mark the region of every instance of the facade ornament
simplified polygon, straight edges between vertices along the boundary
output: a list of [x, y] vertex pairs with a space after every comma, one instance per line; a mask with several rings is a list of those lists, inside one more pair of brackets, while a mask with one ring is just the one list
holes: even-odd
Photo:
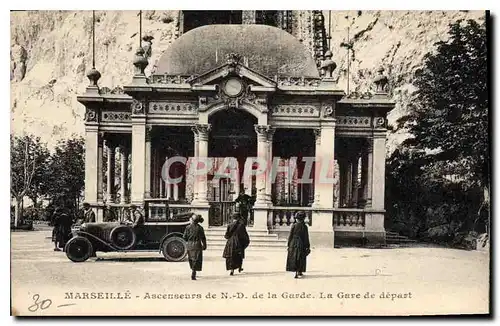
[[361, 92], [353, 91], [355, 92], [351, 92], [347, 97], [347, 98], [352, 99], [371, 99], [373, 96], [373, 94], [367, 91], [368, 92]]
[[375, 77], [374, 82], [375, 86], [376, 84], [376, 92], [379, 93], [387, 93], [386, 87], [388, 84], [388, 77], [383, 74], [384, 70], [383, 66], [378, 69], [378, 75]]
[[202, 141], [207, 141], [208, 139], [208, 135], [211, 129], [211, 125], [209, 124], [197, 124], [193, 126], [192, 131], [197, 135], [199, 140]]
[[239, 64], [239, 63], [241, 59], [241, 55], [236, 53], [230, 53], [226, 55], [226, 60], [228, 65], [234, 67]]
[[145, 58], [150, 58], [152, 54], [152, 41], [154, 38], [153, 36], [149, 35], [144, 35], [142, 38], [142, 47], [144, 51], [144, 54]]
[[324, 117], [334, 117], [334, 110], [332, 106], [330, 105], [324, 107]]
[[144, 71], [148, 64], [148, 61], [144, 54], [145, 54], [144, 50], [142, 47], [138, 47], [136, 51], [135, 56], [133, 63], [133, 64], [136, 68], [136, 70], [135, 74], [138, 75], [145, 75]]
[[378, 117], [374, 118], [374, 123], [375, 127], [383, 127], [385, 123], [385, 119], [382, 117]]
[[135, 114], [145, 114], [144, 105], [142, 102], [135, 99], [134, 99], [131, 105], [132, 109], [132, 113]]
[[96, 110], [97, 109], [87, 108], [86, 111], [85, 116], [85, 120], [88, 122], [97, 122], [98, 120], [98, 116]]
[[94, 68], [91, 68], [87, 74], [87, 78], [88, 78], [90, 82], [89, 87], [98, 87], [97, 83], [101, 76], [100, 72]]
[[267, 141], [268, 136], [268, 132], [270, 128], [270, 126], [268, 125], [254, 125], [255, 133], [256, 131], [259, 140], [263, 141]]
[[337, 66], [335, 62], [331, 59], [333, 55], [331, 51], [329, 50], [325, 53], [324, 57], [326, 58], [322, 62], [320, 67], [322, 76], [328, 78], [332, 78], [333, 72], [336, 68]]

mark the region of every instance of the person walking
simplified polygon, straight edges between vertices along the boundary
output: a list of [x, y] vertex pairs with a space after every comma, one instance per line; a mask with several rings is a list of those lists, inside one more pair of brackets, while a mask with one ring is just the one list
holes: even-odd
[[204, 231], [204, 228], [199, 224], [204, 222], [203, 216], [194, 214], [191, 218], [191, 224], [186, 227], [183, 237], [185, 241], [187, 241], [188, 258], [191, 271], [192, 271], [191, 278], [192, 280], [196, 280], [196, 275], [198, 271], [202, 271], [203, 255], [203, 250], [207, 249], [206, 239]]
[[245, 249], [249, 246], [250, 240], [246, 228], [244, 219], [242, 217], [239, 213], [233, 213], [233, 221], [228, 225], [227, 230], [225, 234], [225, 238], [227, 239], [223, 254], [223, 258], [226, 258], [226, 270], [231, 270], [230, 275], [233, 276], [234, 274], [234, 270], [237, 269], [240, 273], [243, 271], [242, 264], [245, 257]]
[[297, 212], [295, 218], [296, 222], [292, 225], [288, 239], [288, 251], [286, 265], [286, 271], [295, 272], [295, 278], [301, 277], [306, 270], [306, 265], [307, 257], [310, 253], [310, 246], [308, 228], [304, 221], [305, 219], [305, 212]]

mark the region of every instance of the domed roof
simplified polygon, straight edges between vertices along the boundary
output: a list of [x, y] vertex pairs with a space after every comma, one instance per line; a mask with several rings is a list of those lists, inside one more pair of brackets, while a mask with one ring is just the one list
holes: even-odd
[[242, 64], [259, 73], [270, 78], [276, 75], [296, 77], [319, 77], [316, 64], [307, 48], [297, 39], [285, 31], [275, 27], [264, 25], [246, 24], [244, 25], [208, 25], [196, 28], [186, 33], [171, 44], [158, 60], [154, 74], [159, 75], [163, 74], [176, 75], [201, 75], [225, 63], [227, 54], [236, 53], [242, 56]]

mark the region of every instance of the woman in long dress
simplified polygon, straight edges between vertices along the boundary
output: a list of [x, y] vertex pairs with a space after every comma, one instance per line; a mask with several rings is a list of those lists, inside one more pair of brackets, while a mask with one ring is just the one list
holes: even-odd
[[183, 237], [187, 242], [188, 258], [191, 271], [192, 269], [191, 279], [196, 281], [196, 272], [202, 270], [203, 255], [202, 251], [207, 249], [206, 239], [203, 227], [199, 224], [204, 222], [204, 220], [201, 215], [195, 215], [193, 214], [190, 225], [186, 227]]
[[286, 267], [286, 271], [295, 272], [295, 278], [300, 278], [306, 270], [306, 264], [307, 256], [310, 252], [310, 245], [308, 232], [308, 228], [304, 221], [305, 217], [305, 212], [298, 212], [295, 217], [296, 221], [292, 226], [290, 232], [288, 239], [288, 251]]
[[224, 250], [223, 254], [223, 258], [226, 258], [226, 270], [231, 270], [230, 275], [233, 276], [234, 274], [234, 270], [238, 269], [239, 273], [243, 271], [242, 264], [245, 257], [245, 250], [248, 246], [250, 242], [248, 234], [246, 229], [245, 222], [239, 213], [233, 213], [233, 221], [228, 225], [225, 237], [227, 240]]

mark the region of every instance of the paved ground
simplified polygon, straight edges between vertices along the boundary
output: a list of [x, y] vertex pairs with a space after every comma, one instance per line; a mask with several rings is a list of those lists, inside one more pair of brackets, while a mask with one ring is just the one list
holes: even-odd
[[[206, 250], [203, 269], [197, 281], [191, 281], [187, 262], [177, 263], [166, 263], [159, 254], [114, 253], [98, 254], [98, 259], [74, 264], [66, 258], [64, 253], [52, 251], [49, 230], [31, 232], [13, 232], [11, 241], [12, 303], [14, 313], [24, 315], [101, 314], [153, 315], [280, 314], [333, 315], [467, 313], [488, 313], [489, 269], [489, 255], [483, 252], [435, 248], [368, 249], [351, 248], [313, 251], [308, 261], [308, 270], [304, 279], [295, 280], [291, 273], [284, 272], [286, 251], [248, 251], [243, 274], [229, 277], [219, 251]], [[117, 296], [119, 292], [123, 299], [109, 299], [110, 295]]]

